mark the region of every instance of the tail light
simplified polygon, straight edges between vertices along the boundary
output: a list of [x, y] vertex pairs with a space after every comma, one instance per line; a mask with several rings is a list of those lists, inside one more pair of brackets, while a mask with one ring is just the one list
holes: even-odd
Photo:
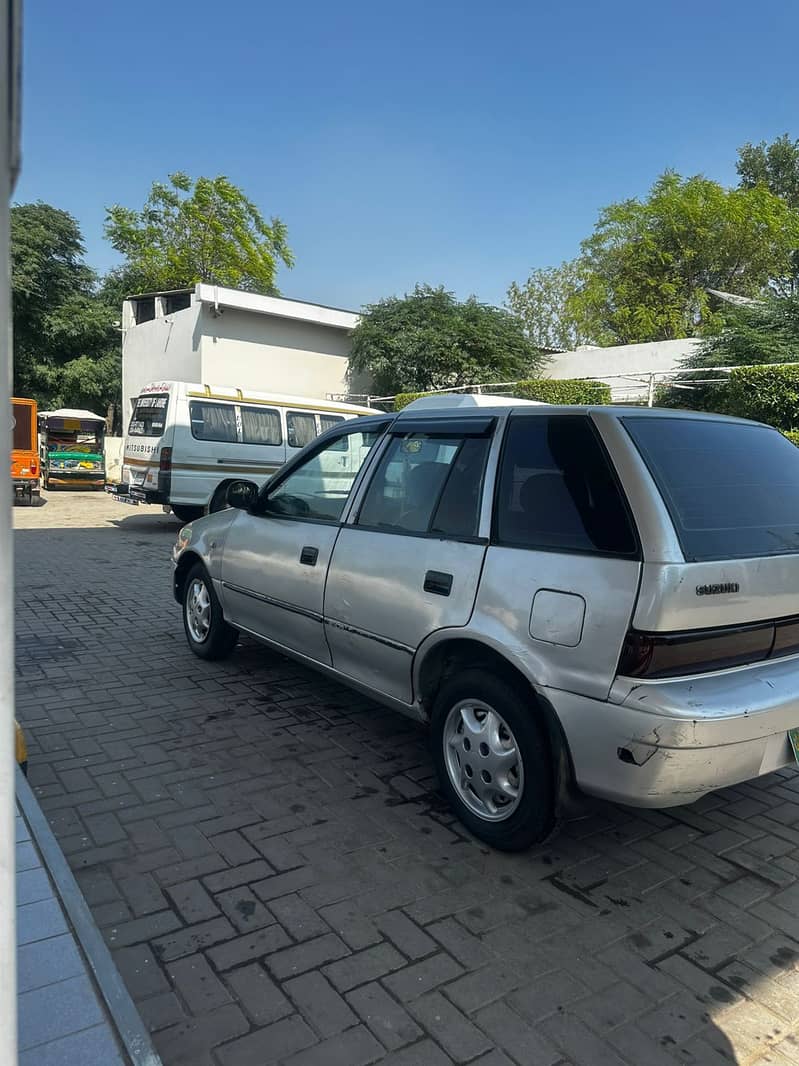
[[32, 462], [30, 466], [30, 473], [34, 476], [38, 475], [37, 474], [37, 464], [36, 462]]
[[619, 662], [618, 673], [623, 676], [657, 679], [697, 674], [799, 653], [799, 617], [749, 625], [661, 634], [629, 631], [625, 639]]
[[163, 447], [160, 452], [159, 469], [160, 472], [170, 472], [172, 465], [172, 447]]

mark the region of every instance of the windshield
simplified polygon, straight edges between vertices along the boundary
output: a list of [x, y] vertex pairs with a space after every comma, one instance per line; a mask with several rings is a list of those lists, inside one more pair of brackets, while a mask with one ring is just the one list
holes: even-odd
[[131, 436], [159, 437], [164, 433], [169, 396], [168, 394], [150, 394], [137, 397], [128, 432]]
[[776, 430], [754, 424], [684, 418], [623, 418], [623, 422], [641, 453], [667, 505], [687, 561], [715, 560], [799, 553], [799, 449]]

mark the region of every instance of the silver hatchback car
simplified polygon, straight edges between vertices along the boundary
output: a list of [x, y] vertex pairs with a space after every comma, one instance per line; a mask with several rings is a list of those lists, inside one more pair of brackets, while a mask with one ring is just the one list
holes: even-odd
[[446, 797], [471, 832], [495, 847], [516, 851], [549, 835], [569, 786], [625, 804], [659, 807], [688, 803], [712, 790], [774, 771], [794, 761], [794, 738], [799, 745], [799, 450], [771, 427], [714, 415], [617, 407], [561, 407], [462, 396], [450, 402], [419, 400], [397, 415], [364, 417], [332, 429], [306, 447], [261, 489], [243, 481], [231, 486], [228, 509], [183, 527], [174, 551], [174, 587], [192, 652], [206, 659], [222, 658], [244, 632], [430, 725], [432, 755]]

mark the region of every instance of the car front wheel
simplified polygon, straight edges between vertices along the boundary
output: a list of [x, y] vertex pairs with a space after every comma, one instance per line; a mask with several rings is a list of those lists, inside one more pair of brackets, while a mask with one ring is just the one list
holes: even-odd
[[198, 563], [190, 571], [184, 584], [182, 601], [184, 628], [189, 646], [196, 656], [208, 660], [217, 660], [225, 657], [231, 652], [238, 640], [238, 631], [225, 621], [220, 604], [209, 576], [204, 566]]
[[526, 699], [519, 688], [503, 678], [478, 669], [465, 670], [444, 684], [435, 703], [431, 725], [432, 753], [443, 792], [462, 822], [477, 837], [499, 850], [520, 851], [548, 837], [555, 823], [554, 772], [549, 742], [539, 721], [532, 694]]

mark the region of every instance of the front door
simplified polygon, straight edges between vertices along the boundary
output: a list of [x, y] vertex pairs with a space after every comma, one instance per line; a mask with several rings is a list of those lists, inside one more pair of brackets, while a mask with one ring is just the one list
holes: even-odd
[[356, 477], [371, 448], [384, 427], [360, 430], [355, 421], [347, 423], [348, 428], [310, 448], [306, 459], [290, 470], [257, 506], [256, 513], [242, 512], [233, 522], [227, 535], [222, 560], [222, 593], [225, 615], [233, 624], [327, 665], [331, 660], [323, 625], [323, 595], [328, 566], [339, 529], [339, 522]]
[[404, 702], [412, 702], [411, 669], [413, 655], [424, 638], [437, 629], [467, 625], [473, 609], [486, 543], [478, 534], [482, 481], [494, 420], [471, 420], [446, 428], [444, 420], [414, 429], [398, 422], [362, 498], [355, 521], [342, 527], [333, 553], [325, 599], [325, 622], [333, 663], [338, 670]]

